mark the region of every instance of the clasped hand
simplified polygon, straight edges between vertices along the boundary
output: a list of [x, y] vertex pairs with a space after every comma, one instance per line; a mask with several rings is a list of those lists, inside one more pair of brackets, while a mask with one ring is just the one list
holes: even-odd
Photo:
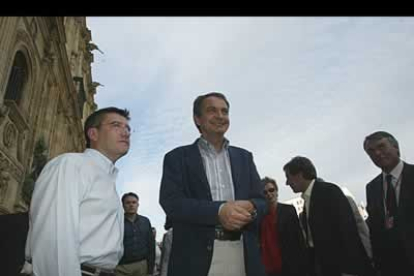
[[222, 206], [219, 212], [219, 220], [223, 227], [227, 230], [234, 231], [239, 230], [247, 224], [253, 220], [252, 214], [255, 208], [251, 201], [245, 200], [239, 200], [235, 201], [229, 201], [225, 203]]

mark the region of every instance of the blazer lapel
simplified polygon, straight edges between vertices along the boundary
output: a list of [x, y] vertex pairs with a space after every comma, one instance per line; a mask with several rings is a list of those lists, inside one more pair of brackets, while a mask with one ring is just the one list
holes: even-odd
[[384, 185], [382, 177], [382, 173], [381, 173], [373, 180], [372, 185], [372, 192], [373, 196], [371, 197], [374, 201], [372, 202], [373, 206], [376, 210], [379, 210], [379, 217], [381, 221], [382, 225], [384, 225], [385, 219], [384, 192]]
[[374, 196], [375, 200], [375, 204], [377, 209], [380, 210], [381, 220], [383, 223], [385, 219], [384, 194], [383, 180], [382, 173], [379, 175], [378, 175], [374, 182], [373, 189], [374, 187], [374, 192], [376, 196]]
[[399, 196], [398, 207], [398, 215], [401, 216], [404, 209], [405, 209], [405, 205], [410, 199], [409, 195], [412, 194], [409, 192], [410, 186], [409, 188], [410, 182], [414, 177], [413, 171], [410, 166], [404, 162], [404, 165], [402, 173]]
[[233, 148], [230, 146], [228, 149], [230, 160], [231, 168], [232, 178], [234, 189], [235, 195], [235, 199], [239, 199], [239, 188], [240, 180], [239, 182], [240, 175], [239, 168], [241, 168], [240, 159], [237, 150]]
[[283, 206], [282, 206], [279, 204], [278, 203], [276, 210], [276, 219], [275, 221], [277, 230], [280, 231], [280, 225], [283, 225], [283, 223], [282, 223], [284, 219], [283, 213], [282, 208], [283, 210]]
[[308, 214], [308, 227], [309, 225], [311, 231], [312, 227], [312, 223], [313, 219], [314, 218], [313, 213], [316, 212], [315, 207], [316, 209], [318, 205], [317, 204], [318, 198], [317, 200], [318, 194], [318, 190], [319, 186], [317, 181], [315, 180], [312, 190], [309, 200], [310, 200], [309, 209], [310, 210], [306, 210]]
[[210, 185], [209, 185], [202, 158], [197, 144], [198, 140], [198, 138], [191, 146], [189, 150], [188, 157], [189, 161], [188, 164], [190, 172], [197, 177], [198, 177], [203, 187], [209, 191], [209, 197], [212, 201], [211, 192]]

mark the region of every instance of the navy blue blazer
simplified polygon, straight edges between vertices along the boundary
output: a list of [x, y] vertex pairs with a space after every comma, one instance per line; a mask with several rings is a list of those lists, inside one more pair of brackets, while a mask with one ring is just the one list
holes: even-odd
[[[171, 219], [174, 232], [168, 271], [168, 276], [207, 276], [210, 267], [214, 248], [215, 226], [219, 224], [218, 214], [219, 206], [225, 201], [213, 201], [202, 159], [196, 142], [190, 145], [177, 148], [165, 154], [159, 201], [167, 216]], [[266, 276], [260, 256], [260, 246], [258, 235], [261, 220], [267, 211], [266, 203], [262, 194], [263, 188], [251, 153], [243, 149], [230, 146], [229, 153], [236, 200], [252, 200], [258, 212], [256, 219], [242, 229], [244, 250], [245, 266], [247, 276]]]

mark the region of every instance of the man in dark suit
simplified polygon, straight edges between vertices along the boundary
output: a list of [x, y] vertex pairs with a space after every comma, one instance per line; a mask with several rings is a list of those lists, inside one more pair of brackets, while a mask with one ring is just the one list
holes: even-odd
[[262, 259], [268, 276], [303, 276], [307, 275], [307, 261], [306, 250], [304, 241], [295, 207], [291, 205], [280, 203], [278, 201], [278, 187], [276, 181], [270, 177], [266, 177], [261, 180], [264, 185], [264, 192], [269, 208], [269, 212], [262, 221], [260, 234]]
[[264, 267], [260, 259], [260, 250], [258, 236], [258, 232], [260, 221], [266, 211], [266, 204], [262, 193], [263, 189], [251, 153], [243, 149], [230, 146], [228, 141], [224, 136], [229, 126], [229, 103], [222, 93], [214, 92], [200, 96], [194, 101], [193, 114], [194, 121], [202, 136], [191, 145], [176, 148], [165, 155], [160, 192], [160, 203], [166, 214], [171, 221], [174, 230], [171, 254], [168, 271], [169, 276], [196, 276], [232, 275], [261, 276], [265, 275]]
[[414, 270], [414, 166], [403, 162], [400, 158], [400, 152], [398, 142], [391, 134], [383, 131], [379, 131], [373, 133], [365, 138], [364, 145], [364, 149], [376, 166], [380, 168], [382, 172], [375, 178], [367, 184], [366, 188], [368, 221], [372, 245], [373, 254], [375, 265], [380, 272], [382, 276], [389, 276], [408, 275], [400, 273], [408, 270], [410, 275]]
[[358, 233], [355, 219], [350, 205], [346, 197], [337, 185], [317, 180], [317, 175], [315, 167], [307, 157], [296, 156], [283, 167], [287, 179], [286, 184], [290, 186], [295, 193], [301, 192], [304, 200], [303, 225], [306, 243], [308, 247], [310, 268], [310, 275], [325, 276], [358, 275], [358, 276], [369, 275], [373, 275], [373, 269], [362, 243]]

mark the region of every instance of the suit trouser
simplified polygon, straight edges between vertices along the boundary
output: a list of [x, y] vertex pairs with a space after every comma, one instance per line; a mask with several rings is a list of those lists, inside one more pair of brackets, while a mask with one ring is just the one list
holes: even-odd
[[212, 260], [208, 276], [246, 276], [245, 270], [243, 244], [242, 240], [234, 241], [223, 241], [215, 240]]
[[117, 266], [115, 270], [115, 272], [116, 276], [147, 276], [148, 272], [148, 268], [147, 261], [146, 259], [143, 260], [127, 264], [122, 264]]

